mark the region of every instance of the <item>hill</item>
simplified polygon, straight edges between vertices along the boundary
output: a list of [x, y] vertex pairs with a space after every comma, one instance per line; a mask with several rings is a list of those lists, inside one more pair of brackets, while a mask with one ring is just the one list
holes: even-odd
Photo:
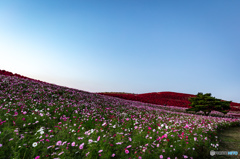
[[239, 126], [240, 119], [233, 118], [205, 116], [185, 113], [183, 109], [177, 109], [135, 101], [126, 100], [64, 87], [28, 78], [22, 78], [15, 74], [6, 75], [0, 74], [0, 159], [11, 159], [16, 158], [27, 159], [64, 158], [68, 159], [117, 158], [187, 158], [210, 158], [210, 150], [218, 150], [219, 144], [218, 132], [233, 126]]
[[[103, 93], [98, 93], [104, 95], [105, 95], [122, 98], [122, 99], [126, 99], [130, 100], [139, 101], [147, 103], [157, 104], [161, 105], [170, 106], [176, 106], [180, 107], [189, 108], [190, 106], [189, 107], [190, 102], [188, 100], [189, 98], [194, 97], [197, 95], [183, 93], [171, 92], [158, 92], [139, 94], [121, 93], [114, 92], [116, 93], [109, 92], [105, 92]], [[233, 111], [240, 111], [240, 103], [231, 102], [230, 104], [232, 112]]]

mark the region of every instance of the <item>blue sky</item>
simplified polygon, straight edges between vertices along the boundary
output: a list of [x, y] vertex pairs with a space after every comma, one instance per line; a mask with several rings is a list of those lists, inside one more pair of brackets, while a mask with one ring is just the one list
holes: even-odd
[[194, 94], [200, 92], [209, 93], [218, 98], [240, 102], [240, 44], [240, 20], [240, 0], [189, 1], [131, 0], [101, 0], [96, 1], [90, 0], [38, 0], [34, 1], [30, 0], [10, 0], [0, 2], [0, 68], [9, 71], [47, 82], [91, 92], [101, 92], [106, 91], [138, 93], [169, 91]]

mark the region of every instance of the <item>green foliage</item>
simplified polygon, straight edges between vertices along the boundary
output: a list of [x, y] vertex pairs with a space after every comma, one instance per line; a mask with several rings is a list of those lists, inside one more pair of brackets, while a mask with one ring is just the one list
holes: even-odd
[[205, 115], [209, 115], [211, 111], [215, 110], [216, 111], [223, 112], [221, 113], [227, 114], [230, 109], [230, 105], [231, 101], [221, 101], [221, 100], [214, 97], [211, 97], [211, 93], [205, 93], [207, 94], [199, 93], [198, 93], [196, 97], [193, 97], [188, 100], [191, 102], [190, 106], [193, 107], [186, 110], [187, 111], [194, 111], [196, 112], [203, 111]]

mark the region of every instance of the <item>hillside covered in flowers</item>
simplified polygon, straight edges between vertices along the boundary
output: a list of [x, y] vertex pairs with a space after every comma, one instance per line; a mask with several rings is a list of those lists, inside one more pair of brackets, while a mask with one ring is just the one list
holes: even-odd
[[0, 79], [0, 158], [7, 159], [13, 158], [30, 159], [57, 158], [62, 159], [69, 158], [85, 158], [89, 159], [96, 158], [126, 158], [130, 159], [159, 158], [209, 158], [209, 154], [210, 150], [218, 150], [219, 145], [218, 132], [231, 126], [236, 126], [240, 124], [240, 119], [234, 118], [212, 117], [208, 117], [200, 115], [188, 114], [180, 109], [160, 105], [127, 100], [88, 92], [47, 83], [32, 79], [19, 75], [9, 75], [1, 73]]

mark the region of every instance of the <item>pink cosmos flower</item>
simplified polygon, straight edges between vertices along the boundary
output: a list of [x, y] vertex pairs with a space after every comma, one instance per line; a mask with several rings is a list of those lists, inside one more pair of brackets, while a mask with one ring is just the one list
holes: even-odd
[[100, 153], [104, 150], [99, 150], [98, 153]]
[[162, 138], [167, 138], [167, 134], [165, 134], [160, 138], [164, 139]]
[[163, 155], [160, 155], [160, 159], [163, 159]]
[[89, 153], [86, 153], [86, 156], [88, 156], [88, 154], [91, 152], [87, 152]]
[[71, 145], [71, 146], [75, 146], [75, 142], [74, 141]]
[[129, 150], [125, 150], [125, 153], [128, 154], [129, 152]]
[[36, 156], [35, 159], [40, 159], [40, 156]]
[[152, 128], [148, 126], [148, 129], [151, 130]]
[[98, 142], [100, 139], [100, 135], [97, 139]]
[[121, 143], [123, 142], [119, 142], [115, 144], [120, 145], [123, 144]]
[[189, 128], [189, 125], [187, 123], [186, 126], [183, 128]]
[[116, 155], [113, 153], [112, 156], [113, 157]]
[[82, 143], [79, 147], [79, 149], [83, 149], [84, 143]]
[[56, 143], [57, 146], [61, 146], [62, 142], [63, 141], [59, 141]]
[[132, 146], [130, 145], [125, 148], [130, 148]]
[[94, 140], [90, 139], [88, 140], [89, 144], [93, 142], [93, 141]]

